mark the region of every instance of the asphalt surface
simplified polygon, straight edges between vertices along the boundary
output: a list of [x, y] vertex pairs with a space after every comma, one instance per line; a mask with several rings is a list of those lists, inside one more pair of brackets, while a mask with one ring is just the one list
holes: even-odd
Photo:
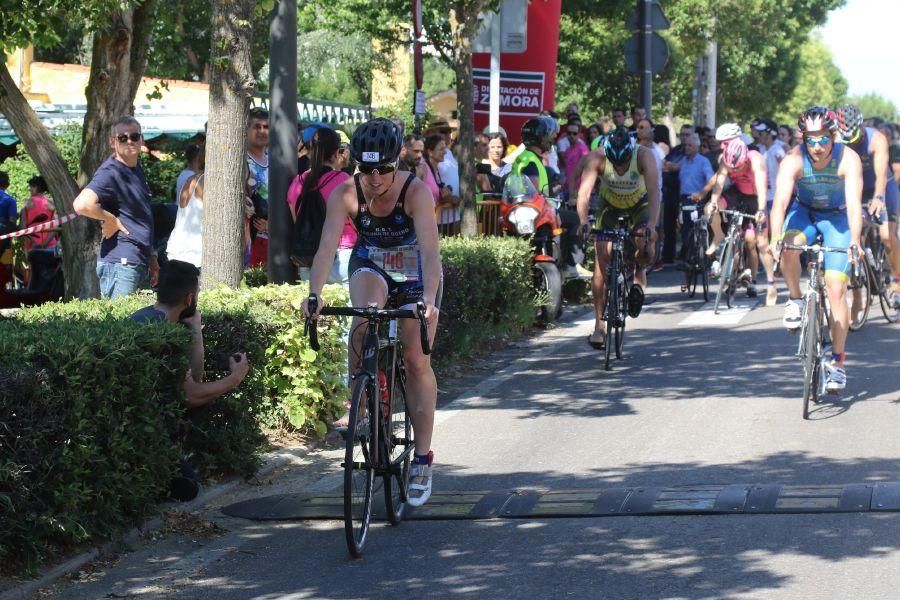
[[[489, 357], [505, 367], [489, 374], [467, 394], [440, 407], [434, 443], [436, 491], [580, 490], [610, 487], [751, 484], [820, 485], [900, 481], [900, 437], [895, 434], [900, 410], [900, 325], [889, 325], [874, 306], [871, 321], [848, 341], [848, 389], [839, 397], [828, 397], [807, 422], [802, 419], [800, 362], [793, 356], [797, 339], [781, 329], [782, 306], [768, 308], [741, 300], [741, 308], [716, 316], [680, 292], [677, 272], [662, 272], [651, 276], [650, 307], [627, 327], [625, 358], [604, 372], [600, 354], [585, 343], [593, 324], [590, 311], [573, 309], [558, 327]], [[47, 593], [58, 598], [351, 598], [398, 597], [791, 598], [896, 597], [900, 576], [900, 513], [613, 517], [423, 521], [373, 526], [363, 559], [348, 558], [340, 521], [255, 521], [226, 517], [220, 508], [247, 499], [285, 493], [340, 493], [340, 451], [335, 446], [312, 452], [264, 482], [243, 486], [197, 516], [225, 530], [210, 537], [195, 529], [150, 539], [114, 561], [98, 564]]]

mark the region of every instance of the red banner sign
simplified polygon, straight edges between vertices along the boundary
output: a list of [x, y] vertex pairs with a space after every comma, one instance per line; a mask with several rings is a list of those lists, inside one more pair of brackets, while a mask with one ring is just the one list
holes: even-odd
[[[528, 8], [527, 45], [526, 52], [519, 54], [501, 53], [500, 70], [500, 124], [507, 133], [510, 143], [519, 143], [522, 124], [528, 119], [535, 116], [543, 110], [552, 110], [554, 106], [555, 86], [559, 38], [561, 0], [532, 0]], [[474, 107], [474, 122], [476, 131], [480, 131], [488, 125], [490, 89], [490, 53], [474, 53], [473, 58]]]

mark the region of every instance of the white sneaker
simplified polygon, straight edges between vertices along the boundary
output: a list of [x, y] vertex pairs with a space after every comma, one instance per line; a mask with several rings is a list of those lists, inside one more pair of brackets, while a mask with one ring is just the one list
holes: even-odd
[[580, 279], [592, 279], [593, 275], [593, 272], [587, 269], [580, 264], [576, 263], [575, 268], [577, 272]]
[[835, 393], [845, 389], [846, 385], [846, 374], [844, 368], [831, 361], [825, 361], [825, 388], [828, 393]]
[[414, 464], [410, 464], [410, 480], [407, 491], [407, 501], [411, 506], [416, 507], [423, 505], [430, 497], [432, 490], [433, 474], [433, 470], [430, 465]]
[[569, 265], [565, 265], [561, 270], [562, 275], [567, 279], [579, 278], [579, 274], [575, 266]]
[[745, 268], [743, 272], [741, 273], [740, 278], [740, 284], [745, 286], [749, 285], [752, 280], [752, 276], [750, 268]]
[[713, 278], [718, 278], [721, 274], [721, 266], [719, 260], [714, 260], [710, 267], [710, 276]]
[[799, 329], [801, 324], [801, 317], [803, 306], [803, 299], [788, 299], [785, 308], [783, 319], [783, 326], [787, 329], [791, 331]]

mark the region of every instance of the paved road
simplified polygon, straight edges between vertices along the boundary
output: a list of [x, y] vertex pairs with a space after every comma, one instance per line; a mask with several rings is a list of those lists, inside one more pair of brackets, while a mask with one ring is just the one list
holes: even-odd
[[[572, 311], [560, 326], [530, 340], [529, 348], [504, 351], [511, 359], [505, 369], [484, 379], [473, 392], [441, 408], [435, 440], [437, 491], [573, 490], [615, 487], [745, 483], [802, 485], [900, 481], [900, 437], [895, 434], [900, 408], [900, 326], [889, 326], [879, 314], [848, 343], [848, 389], [839, 401], [824, 403], [807, 422], [801, 419], [801, 366], [793, 355], [796, 339], [780, 329], [781, 309], [744, 304], [744, 308], [716, 318], [699, 301], [685, 301], [676, 284], [676, 272], [655, 276], [654, 302], [638, 320], [629, 323], [625, 358], [610, 372], [603, 372], [599, 354], [585, 343], [593, 321], [586, 311]], [[900, 513], [617, 517], [590, 518], [421, 521], [375, 526], [363, 560], [348, 559], [339, 522], [250, 521], [223, 516], [219, 508], [237, 501], [279, 493], [328, 492], [340, 490], [338, 451], [326, 448], [314, 451], [261, 486], [245, 486], [200, 515], [228, 530], [211, 538], [172, 535], [142, 545], [115, 564], [55, 590], [60, 598], [140, 597], [217, 598], [411, 597], [784, 598], [896, 597], [900, 576]]]

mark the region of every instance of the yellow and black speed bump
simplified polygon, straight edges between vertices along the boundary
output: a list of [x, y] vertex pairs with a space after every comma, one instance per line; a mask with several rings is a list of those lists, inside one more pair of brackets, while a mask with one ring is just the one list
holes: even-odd
[[[428, 503], [418, 508], [407, 507], [403, 518], [425, 520], [516, 518], [570, 518], [678, 514], [694, 515], [719, 514], [773, 514], [900, 511], [900, 482], [838, 485], [806, 485], [752, 484], [617, 488], [598, 490], [537, 490], [445, 492], [434, 493]], [[343, 519], [343, 499], [342, 495], [285, 494], [249, 500], [225, 507], [223, 511], [226, 515], [254, 520]], [[377, 489], [375, 511], [376, 518], [384, 518], [383, 493]]]

